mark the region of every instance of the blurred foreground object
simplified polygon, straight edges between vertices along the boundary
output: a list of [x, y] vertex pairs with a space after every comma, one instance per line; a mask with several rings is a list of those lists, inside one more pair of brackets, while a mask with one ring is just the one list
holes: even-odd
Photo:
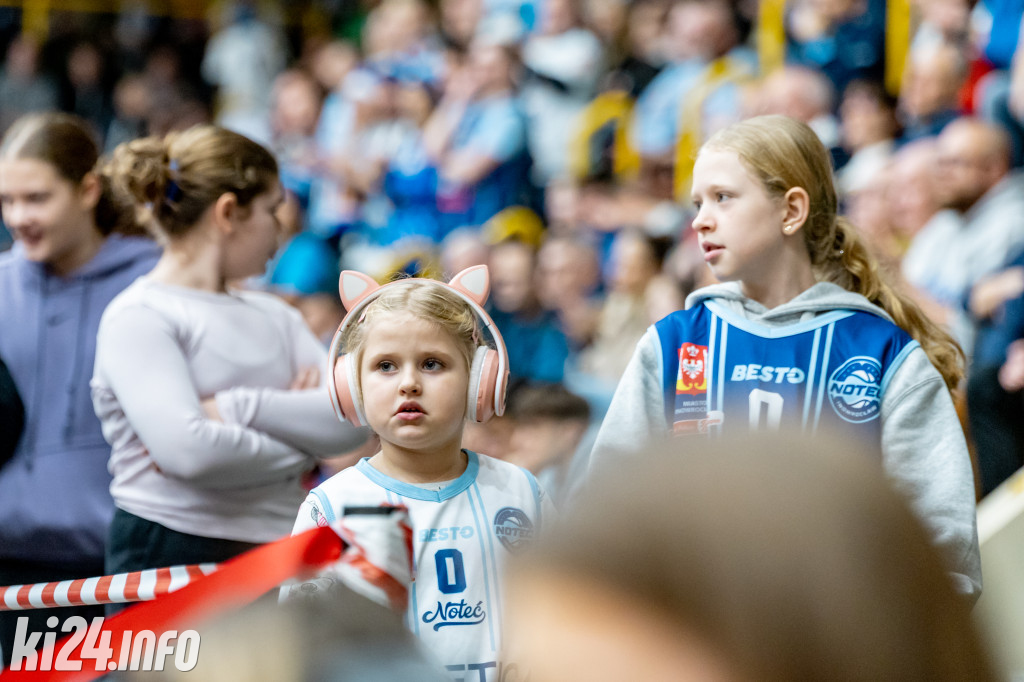
[[991, 643], [995, 661], [1007, 679], [1024, 679], [1024, 590], [1020, 568], [1024, 563], [1024, 471], [1019, 471], [982, 501], [978, 509], [978, 524], [982, 563], [985, 580], [985, 591], [974, 612], [980, 628]]
[[797, 439], [761, 434], [757, 438], [693, 443], [687, 453], [676, 452], [680, 443], [630, 460], [631, 466], [601, 468], [565, 520], [540, 541], [537, 552], [510, 569], [508, 653], [531, 668], [533, 682], [582, 678], [594, 682], [628, 679], [677, 680], [995, 680], [972, 627], [967, 600], [957, 596], [922, 528], [865, 454], [836, 444], [836, 440]]

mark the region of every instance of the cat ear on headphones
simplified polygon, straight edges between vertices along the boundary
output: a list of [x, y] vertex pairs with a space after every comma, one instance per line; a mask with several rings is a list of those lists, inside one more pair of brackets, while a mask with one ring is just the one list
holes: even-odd
[[361, 302], [380, 287], [376, 281], [361, 272], [346, 270], [341, 273], [339, 280], [339, 291], [341, 299], [346, 311], [350, 311]]
[[488, 298], [490, 285], [489, 278], [489, 271], [486, 265], [478, 265], [466, 269], [454, 276], [449, 283], [451, 287], [462, 293], [482, 307]]

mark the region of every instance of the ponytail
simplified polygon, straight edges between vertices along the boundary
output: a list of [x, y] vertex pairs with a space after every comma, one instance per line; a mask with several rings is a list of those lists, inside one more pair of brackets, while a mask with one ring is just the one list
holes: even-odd
[[835, 236], [832, 248], [819, 251], [811, 250], [813, 262], [820, 280], [834, 283], [850, 291], [860, 294], [890, 315], [895, 323], [918, 341], [931, 362], [942, 376], [949, 390], [954, 390], [964, 377], [964, 352], [952, 336], [928, 317], [915, 302], [895, 288], [881, 271], [878, 263], [851, 223], [845, 217], [835, 216]]
[[162, 241], [177, 239], [191, 232], [206, 210], [224, 193], [234, 193], [240, 207], [247, 208], [257, 196], [269, 190], [278, 180], [278, 166], [272, 154], [259, 144], [237, 133], [212, 125], [199, 125], [180, 132], [172, 132], [163, 137], [150, 136], [123, 143], [115, 149], [105, 168], [116, 194], [135, 207], [137, 220], [146, 226]]

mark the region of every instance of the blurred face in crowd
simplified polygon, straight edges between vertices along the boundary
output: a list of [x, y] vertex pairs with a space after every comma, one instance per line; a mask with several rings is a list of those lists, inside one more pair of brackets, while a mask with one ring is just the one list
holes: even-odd
[[320, 96], [315, 81], [296, 72], [291, 72], [280, 75], [275, 83], [274, 112], [274, 128], [278, 135], [310, 136], [314, 133], [317, 125], [320, 111]]
[[914, 118], [923, 118], [958, 107], [958, 95], [963, 79], [962, 57], [953, 46], [942, 46], [929, 51], [923, 55], [908, 61], [904, 76], [904, 83], [900, 93], [900, 107], [903, 112]]
[[666, 53], [670, 51], [666, 38], [663, 32], [665, 21], [665, 8], [660, 2], [633, 2], [630, 7], [629, 12], [628, 35], [630, 48], [633, 54], [647, 59], [654, 63], [659, 63], [665, 59]]
[[477, 42], [471, 46], [468, 57], [468, 67], [472, 78], [481, 94], [490, 94], [500, 92], [512, 87], [512, 64], [511, 59], [506, 49], [498, 45], [491, 45]]
[[413, 82], [400, 84], [395, 91], [395, 106], [398, 115], [416, 123], [422, 125], [430, 115], [433, 109], [433, 103], [429, 92], [424, 84]]
[[643, 238], [633, 235], [623, 235], [618, 238], [613, 248], [612, 258], [614, 270], [611, 283], [614, 290], [633, 296], [642, 296], [648, 284], [658, 271], [658, 265], [651, 247]]
[[351, 44], [339, 41], [334, 41], [325, 45], [317, 51], [313, 64], [313, 75], [324, 90], [329, 91], [333, 90], [341, 84], [347, 74], [359, 64], [358, 53]]
[[675, 4], [669, 12], [667, 24], [670, 41], [668, 47], [672, 51], [671, 58], [675, 61], [683, 61], [691, 59], [708, 60], [722, 55], [734, 46], [738, 39], [728, 4], [713, 0], [684, 0]]
[[900, 150], [886, 174], [888, 180], [885, 191], [887, 212], [894, 229], [906, 235], [913, 235], [924, 226], [927, 222], [941, 207], [937, 193], [936, 180], [936, 150], [931, 142], [919, 142], [907, 146]]
[[967, 32], [971, 7], [967, 0], [921, 0], [915, 3], [920, 12], [922, 20], [927, 22], [937, 29], [945, 36], [951, 40], [962, 36]]
[[1000, 136], [998, 132], [977, 121], [959, 120], [946, 127], [938, 138], [938, 185], [940, 199], [944, 206], [963, 212], [972, 207], [1007, 172], [1006, 149], [1000, 149]]
[[465, 46], [471, 41], [473, 34], [482, 15], [483, 5], [483, 0], [441, 0], [440, 6], [441, 28], [445, 35], [460, 45]]
[[59, 274], [66, 274], [90, 261], [104, 239], [94, 222], [94, 210], [101, 193], [100, 182], [93, 174], [87, 175], [79, 185], [62, 178], [54, 166], [41, 160], [24, 158], [0, 161], [0, 208], [4, 222], [17, 242], [21, 245], [28, 260], [48, 265]]
[[577, 10], [574, 0], [547, 0], [543, 6], [543, 14], [542, 29], [544, 33], [551, 35], [562, 33], [574, 27], [577, 23]]
[[589, 295], [597, 288], [600, 276], [596, 255], [589, 247], [566, 240], [561, 239], [545, 242], [538, 254], [537, 267], [537, 284], [538, 294], [545, 308], [555, 309], [574, 302]]
[[531, 247], [517, 242], [507, 242], [493, 248], [489, 264], [491, 281], [491, 299], [494, 306], [504, 312], [515, 312], [531, 307], [535, 299], [533, 291], [534, 255]]
[[865, 89], [851, 88], [847, 92], [840, 107], [840, 113], [843, 139], [847, 149], [858, 150], [866, 146], [892, 138], [895, 131], [895, 121], [893, 113], [876, 95]]

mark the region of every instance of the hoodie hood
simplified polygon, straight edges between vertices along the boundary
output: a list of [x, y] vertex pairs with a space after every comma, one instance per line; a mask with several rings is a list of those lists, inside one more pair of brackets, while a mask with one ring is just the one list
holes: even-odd
[[881, 308], [871, 303], [863, 296], [829, 282], [819, 282], [789, 301], [771, 309], [743, 295], [737, 281], [705, 287], [693, 292], [687, 297], [685, 307], [689, 309], [706, 301], [713, 300], [748, 319], [767, 326], [781, 326], [808, 320], [818, 315], [839, 309], [867, 312], [892, 322], [892, 317]]

